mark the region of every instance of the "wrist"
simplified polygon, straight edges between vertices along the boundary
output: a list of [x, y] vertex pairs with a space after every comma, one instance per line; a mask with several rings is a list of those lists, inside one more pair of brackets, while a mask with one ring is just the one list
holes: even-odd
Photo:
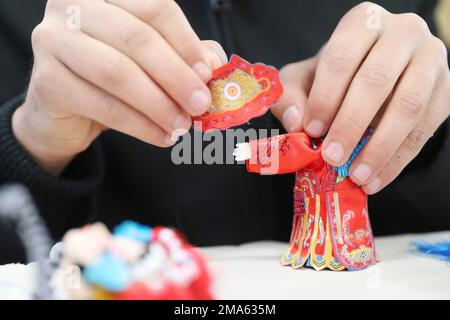
[[75, 156], [82, 151], [81, 148], [78, 148], [72, 144], [65, 144], [64, 139], [55, 137], [52, 133], [54, 130], [54, 124], [50, 123], [46, 117], [40, 114], [39, 111], [35, 111], [35, 116], [39, 119], [30, 119], [30, 116], [26, 109], [28, 108], [25, 104], [17, 108], [12, 117], [12, 127], [13, 133], [16, 139], [32, 160], [43, 169], [55, 176], [59, 175]]

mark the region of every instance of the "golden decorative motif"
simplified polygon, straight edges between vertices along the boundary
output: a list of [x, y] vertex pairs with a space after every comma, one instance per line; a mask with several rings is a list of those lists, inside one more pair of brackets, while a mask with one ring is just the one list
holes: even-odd
[[212, 98], [212, 105], [209, 111], [210, 114], [236, 110], [244, 106], [248, 102], [258, 95], [262, 90], [261, 84], [251, 75], [237, 68], [227, 79], [212, 81], [209, 86]]

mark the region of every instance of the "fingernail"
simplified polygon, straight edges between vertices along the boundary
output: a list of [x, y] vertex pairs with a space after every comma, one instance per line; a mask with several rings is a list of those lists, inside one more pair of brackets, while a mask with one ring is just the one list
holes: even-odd
[[212, 76], [212, 72], [211, 70], [205, 63], [200, 61], [200, 62], [195, 63], [192, 67], [192, 68], [203, 81], [205, 81], [205, 82], [210, 80]]
[[371, 193], [375, 193], [379, 190], [381, 183], [381, 179], [378, 177], [376, 177], [373, 181], [366, 185], [366, 187], [369, 191]]
[[353, 172], [352, 175], [355, 178], [361, 183], [365, 183], [370, 177], [372, 173], [372, 169], [368, 165], [364, 164], [359, 164]]
[[178, 141], [178, 137], [174, 136], [171, 134], [167, 134], [164, 140], [164, 143], [168, 146], [172, 146]]
[[344, 154], [344, 150], [341, 144], [333, 142], [328, 145], [324, 152], [325, 155], [327, 159], [333, 161], [331, 162], [339, 163], [342, 161]]
[[220, 60], [222, 64], [223, 65], [227, 63], [228, 63], [228, 58], [225, 52], [222, 48], [215, 48], [211, 50], [217, 55]]
[[299, 129], [303, 120], [302, 114], [298, 107], [294, 105], [289, 107], [284, 111], [282, 118], [282, 121], [283, 125], [287, 131], [291, 132], [296, 131]]
[[190, 103], [190, 104], [192, 111], [193, 109], [194, 115], [200, 115], [207, 111], [209, 109], [210, 105], [210, 98], [204, 91], [200, 90], [196, 90], [191, 94]]
[[173, 124], [173, 129], [176, 130], [182, 130], [186, 131], [190, 129], [192, 124], [192, 120], [186, 116], [182, 114], [178, 115]]
[[177, 129], [173, 131], [168, 135], [168, 139], [166, 136], [166, 144], [171, 145], [173, 145], [178, 142], [179, 138], [189, 132], [188, 130], [184, 129]]
[[171, 141], [176, 142], [177, 142], [179, 138], [189, 132], [188, 130], [190, 129], [191, 125], [191, 121], [185, 122], [186, 121], [186, 117], [184, 116], [179, 116], [177, 119], [181, 117], [185, 119], [180, 119], [175, 121], [175, 124], [179, 126], [177, 127], [175, 127], [170, 136], [171, 137]]
[[219, 68], [228, 62], [228, 59], [225, 53], [221, 48], [221, 50], [217, 49], [209, 48], [208, 57], [208, 61], [209, 65], [212, 70]]
[[318, 137], [322, 136], [325, 130], [325, 126], [323, 122], [320, 120], [318, 120], [314, 119], [309, 122], [305, 129], [309, 135], [316, 137]]

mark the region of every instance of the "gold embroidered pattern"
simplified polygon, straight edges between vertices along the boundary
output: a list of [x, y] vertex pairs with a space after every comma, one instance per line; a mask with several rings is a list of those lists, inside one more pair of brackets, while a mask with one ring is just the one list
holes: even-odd
[[259, 94], [262, 90], [261, 84], [251, 75], [239, 69], [235, 69], [227, 79], [213, 81], [209, 84], [212, 97], [212, 105], [209, 113], [211, 114], [235, 110], [240, 108]]

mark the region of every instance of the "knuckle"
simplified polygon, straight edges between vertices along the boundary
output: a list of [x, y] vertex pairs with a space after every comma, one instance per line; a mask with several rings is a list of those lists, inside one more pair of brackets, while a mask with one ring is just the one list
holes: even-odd
[[370, 89], [380, 89], [384, 88], [392, 83], [392, 78], [391, 73], [388, 68], [384, 65], [379, 63], [369, 63], [362, 66], [358, 74], [363, 85]]
[[399, 19], [398, 20], [401, 25], [406, 31], [410, 32], [414, 32], [414, 34], [429, 34], [430, 32], [428, 25], [424, 19], [422, 17], [415, 13], [410, 12], [408, 13], [404, 13], [399, 15]]
[[118, 110], [121, 103], [120, 101], [109, 94], [105, 92], [101, 94], [96, 103], [96, 108], [99, 118], [105, 120], [105, 123], [115, 124], [123, 120], [119, 115]]
[[372, 13], [374, 9], [375, 10], [379, 10], [383, 13], [387, 12], [386, 9], [381, 6], [380, 5], [373, 2], [368, 1], [364, 1], [357, 6], [362, 13], [367, 15], [368, 13]]
[[426, 108], [425, 94], [422, 89], [416, 86], [412, 86], [404, 91], [399, 93], [398, 102], [398, 106], [403, 114], [412, 117], [417, 117], [421, 115], [423, 110]]
[[[172, 76], [168, 80], [167, 87], [173, 89], [175, 96], [184, 96], [188, 94], [193, 88], [198, 87], [204, 85], [201, 81], [194, 73], [185, 71], [190, 71], [183, 68], [175, 68], [172, 72]], [[185, 86], [180, 86], [179, 83], [188, 84]]]
[[55, 81], [55, 75], [51, 67], [45, 67], [43, 68], [38, 68], [33, 74], [32, 79], [29, 90], [30, 90], [36, 95], [41, 97], [49, 95], [53, 92], [59, 87]]
[[339, 45], [333, 44], [335, 45], [329, 45], [326, 49], [323, 55], [324, 62], [325, 62], [328, 68], [334, 72], [339, 73], [346, 71], [351, 68], [352, 60], [348, 53], [349, 51], [347, 47]]
[[61, 3], [61, 1], [57, 0], [47, 0], [47, 8], [51, 8], [50, 9], [58, 7]]
[[345, 115], [343, 116], [341, 121], [342, 125], [339, 127], [344, 128], [345, 132], [349, 132], [353, 135], [358, 134], [365, 131], [366, 129], [363, 121], [353, 114], [349, 115]]
[[393, 142], [392, 144], [392, 137], [382, 136], [381, 136], [377, 139], [372, 141], [372, 145], [371, 148], [375, 151], [371, 153], [371, 157], [375, 158], [375, 163], [381, 163], [379, 164], [385, 163], [385, 160], [396, 151], [396, 147], [395, 146]]
[[366, 1], [362, 2], [353, 7], [349, 12], [349, 14], [355, 13], [356, 14], [361, 15], [365, 15], [369, 9], [375, 6], [379, 6], [374, 3], [369, 1]]
[[330, 90], [323, 89], [317, 92], [313, 95], [311, 99], [311, 104], [315, 107], [305, 110], [312, 116], [317, 117], [320, 119], [324, 117], [324, 114], [330, 114], [331, 112], [335, 112], [338, 106], [338, 102], [335, 94]]
[[410, 154], [417, 154], [422, 148], [422, 147], [428, 140], [431, 136], [424, 130], [420, 128], [414, 128], [408, 135], [404, 143], [407, 150]]
[[53, 32], [52, 28], [47, 25], [48, 24], [41, 23], [36, 26], [32, 32], [31, 36], [31, 40], [33, 48], [35, 48], [45, 44], [46, 43], [53, 37]]
[[448, 53], [447, 52], [447, 48], [444, 42], [439, 38], [435, 36], [431, 36], [428, 46], [437, 57], [442, 60], [447, 62]]
[[153, 0], [151, 1], [143, 1], [141, 11], [146, 18], [151, 21], [155, 20], [156, 19], [160, 16], [164, 9], [164, 8], [168, 6], [170, 1], [164, 0]]
[[368, 1], [364, 1], [362, 2], [354, 8], [358, 8], [365, 9], [368, 7], [375, 5], [375, 3]]
[[[180, 54], [186, 58], [190, 56], [200, 55], [201, 51], [202, 52], [203, 48], [200, 42], [196, 39], [186, 37], [183, 41], [180, 41], [177, 45], [177, 49], [180, 53]], [[198, 61], [189, 61], [189, 62], [193, 63]]]
[[39, 74], [36, 74], [30, 84], [28, 91], [39, 97], [44, 96], [48, 93], [48, 91], [51, 87], [44, 81], [42, 80], [43, 76]]
[[46, 9], [46, 13], [50, 13], [55, 14], [60, 16], [65, 14], [67, 12], [68, 8], [75, 5], [79, 5], [80, 0], [47, 0]]
[[126, 73], [124, 69], [124, 63], [123, 58], [111, 54], [111, 55], [103, 57], [103, 59], [99, 62], [98, 67], [98, 75], [107, 83], [119, 84], [123, 82], [125, 78]]
[[385, 14], [389, 12], [388, 11], [380, 5], [373, 2], [367, 1], [365, 1], [360, 3], [354, 7], [347, 13], [345, 17], [347, 18], [348, 17], [351, 24], [351, 20], [354, 20], [354, 18], [358, 18], [363, 17], [365, 20], [368, 15], [371, 15], [377, 13]]
[[130, 50], [135, 51], [148, 46], [151, 40], [150, 38], [149, 29], [139, 24], [135, 23], [134, 24], [130, 24], [123, 27], [121, 31], [120, 37], [123, 44], [126, 49]]

